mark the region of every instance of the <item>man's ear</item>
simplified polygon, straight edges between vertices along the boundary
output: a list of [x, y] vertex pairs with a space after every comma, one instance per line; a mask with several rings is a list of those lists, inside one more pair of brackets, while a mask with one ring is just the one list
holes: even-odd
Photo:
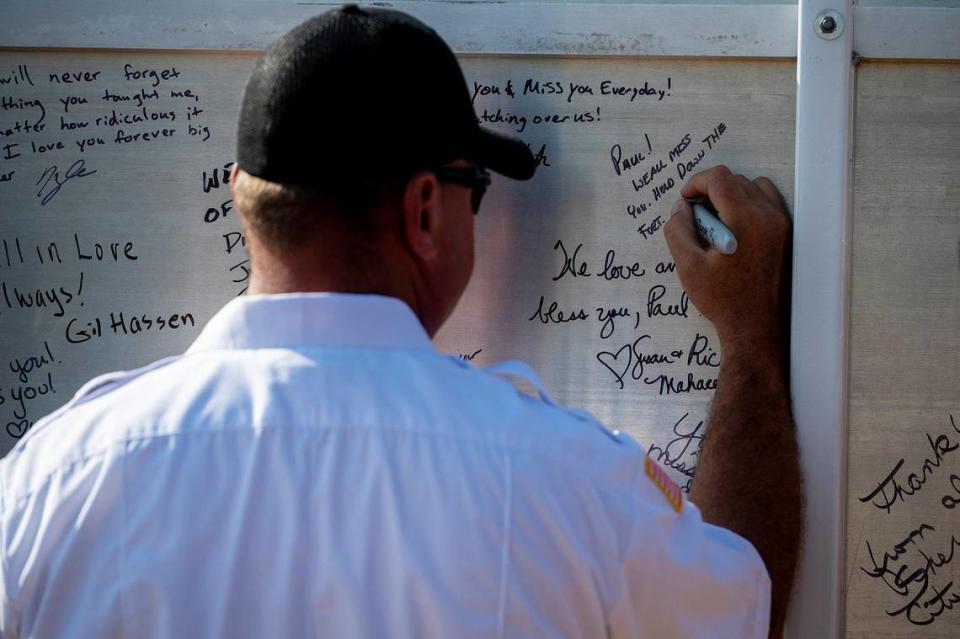
[[403, 200], [403, 220], [405, 241], [412, 253], [421, 261], [430, 261], [439, 253], [438, 236], [441, 208], [439, 183], [432, 172], [421, 172], [416, 174], [408, 181]]
[[234, 161], [230, 170], [229, 180], [231, 197], [235, 199], [236, 198], [235, 191], [235, 187], [236, 179], [239, 173], [239, 165]]

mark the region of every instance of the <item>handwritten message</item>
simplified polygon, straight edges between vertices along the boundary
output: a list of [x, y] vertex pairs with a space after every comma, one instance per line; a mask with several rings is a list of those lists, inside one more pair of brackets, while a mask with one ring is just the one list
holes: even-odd
[[[693, 400], [696, 406], [677, 410], [672, 422], [657, 425], [667, 437], [644, 441], [652, 455], [669, 470], [685, 490], [689, 491], [705, 427], [706, 405], [716, 388], [721, 349], [712, 330], [700, 317], [680, 285], [661, 233], [686, 177], [723, 158], [722, 149], [732, 129], [722, 112], [699, 124], [686, 123], [673, 130], [649, 126], [623, 126], [623, 121], [642, 122], [652, 113], [668, 113], [683, 84], [669, 73], [647, 77], [527, 76], [471, 79], [470, 85], [478, 122], [524, 138], [540, 164], [537, 180], [558, 170], [575, 181], [604, 180], [604, 210], [591, 213], [594, 227], [542, 237], [551, 274], [538, 282], [535, 291], [514, 321], [520, 320], [550, 336], [569, 334], [581, 344], [582, 366], [593, 381], [639, 402]], [[598, 239], [592, 228], [602, 227], [608, 240]], [[584, 159], [583, 140], [591, 141], [590, 156]], [[575, 169], [567, 163], [571, 156], [580, 160]]]
[[[170, 248], [143, 241], [140, 224], [124, 219], [111, 226], [97, 223], [92, 230], [71, 212], [114, 191], [119, 156], [134, 163], [159, 151], [194, 145], [195, 150], [218, 141], [217, 129], [209, 118], [206, 89], [195, 75], [174, 63], [127, 61], [115, 55], [107, 62], [104, 58], [27, 60], [0, 68], [0, 193], [4, 218], [18, 223], [0, 226], [0, 328], [9, 331], [29, 325], [43, 325], [42, 339], [18, 343], [0, 364], [0, 424], [10, 438], [21, 438], [41, 416], [68, 400], [76, 385], [63, 389], [62, 378], [76, 376], [64, 365], [100, 348], [115, 349], [117, 340], [161, 340], [170, 333], [197, 330], [197, 313], [190, 303], [172, 304], [154, 301], [114, 299], [105, 304], [104, 297], [117, 282], [140, 278], [143, 270], [163, 270], [163, 256]], [[143, 175], [141, 191], [151, 189], [149, 175]]]
[[[860, 572], [881, 585], [886, 593], [884, 613], [890, 617], [902, 619], [912, 625], [927, 626], [935, 623], [945, 615], [957, 614], [956, 608], [960, 608], [960, 585], [954, 579], [960, 563], [953, 563], [960, 552], [960, 533], [936, 523], [921, 521], [909, 530], [905, 530], [892, 546], [884, 546], [873, 541], [869, 534], [864, 541], [867, 561], [858, 567]], [[859, 497], [859, 502], [879, 510], [888, 515], [917, 501], [936, 501], [945, 511], [956, 512], [960, 502], [960, 428], [955, 414], [949, 414], [941, 431], [923, 433], [928, 455], [921, 460], [900, 457], [870, 491]], [[955, 617], [946, 623], [957, 623]]]

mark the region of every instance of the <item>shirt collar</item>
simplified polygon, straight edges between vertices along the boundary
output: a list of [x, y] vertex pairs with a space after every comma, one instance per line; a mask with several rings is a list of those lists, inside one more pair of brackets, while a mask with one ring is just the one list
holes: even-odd
[[384, 296], [331, 293], [293, 293], [289, 294], [241, 296], [226, 304], [208, 323], [187, 353], [211, 350], [295, 347], [312, 346], [433, 349], [430, 338], [409, 306], [398, 299]]

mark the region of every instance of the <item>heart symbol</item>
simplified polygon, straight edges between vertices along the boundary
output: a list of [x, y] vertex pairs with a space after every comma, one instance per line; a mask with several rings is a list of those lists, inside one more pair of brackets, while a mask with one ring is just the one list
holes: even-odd
[[[614, 375], [621, 390], [624, 388], [623, 378], [629, 369], [632, 362], [632, 353], [631, 344], [626, 344], [615, 353], [605, 351], [597, 353], [596, 359]], [[622, 367], [622, 372], [617, 372], [620, 365], [618, 361], [621, 356], [626, 350], [627, 354], [626, 363]]]
[[25, 434], [32, 424], [27, 418], [19, 421], [12, 421], [7, 423], [6, 428], [7, 433], [12, 437], [18, 439], [22, 437]]

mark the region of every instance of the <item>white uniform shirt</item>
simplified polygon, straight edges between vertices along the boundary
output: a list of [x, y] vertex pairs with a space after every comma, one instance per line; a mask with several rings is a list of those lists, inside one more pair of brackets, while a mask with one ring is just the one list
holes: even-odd
[[731, 532], [704, 524], [696, 508], [686, 502], [678, 514], [644, 471], [644, 453], [630, 438], [609, 433], [592, 420], [517, 392], [509, 382], [435, 351], [413, 312], [398, 300], [373, 296], [300, 294], [237, 298], [216, 315], [187, 353], [136, 371], [93, 380], [69, 405], [36, 425], [0, 464], [0, 599], [2, 637], [191, 637], [651, 637], [759, 638], [767, 635], [770, 592], [766, 570], [751, 544]]

